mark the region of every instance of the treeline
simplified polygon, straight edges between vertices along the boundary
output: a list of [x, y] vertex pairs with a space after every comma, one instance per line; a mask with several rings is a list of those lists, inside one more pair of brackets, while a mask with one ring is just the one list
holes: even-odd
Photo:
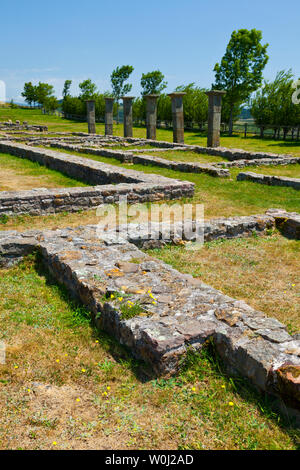
[[[274, 82], [263, 82], [263, 70], [268, 61], [267, 49], [269, 44], [262, 44], [262, 32], [255, 29], [241, 29], [232, 33], [224, 55], [219, 63], [214, 66], [215, 80], [211, 88], [225, 90], [226, 94], [223, 99], [222, 108], [222, 122], [228, 125], [230, 135], [232, 134], [234, 121], [240, 116], [242, 107], [248, 105], [254, 118], [256, 125], [260, 127], [262, 136], [265, 128], [274, 128], [274, 134], [281, 125], [285, 130], [285, 136], [289, 129], [300, 125], [300, 107], [292, 99], [293, 91], [293, 77], [291, 71], [278, 73]], [[100, 93], [96, 85], [89, 79], [85, 80], [79, 84], [80, 92], [78, 96], [70, 96], [71, 79], [65, 81], [63, 92], [62, 109], [65, 115], [86, 118], [86, 99], [95, 99], [96, 105], [96, 118], [103, 121], [105, 114], [105, 96], [111, 96], [115, 98], [114, 113], [118, 122], [120, 100], [122, 96], [128, 95], [133, 87], [128, 81], [134, 69], [130, 64], [115, 68], [110, 76], [111, 86], [111, 91]], [[141, 90], [141, 96], [135, 99], [133, 105], [133, 116], [135, 121], [144, 124], [146, 117], [146, 105], [144, 96], [148, 94], [159, 94], [157, 117], [158, 121], [172, 122], [171, 100], [164, 91], [167, 86], [164, 75], [158, 70], [153, 71], [143, 74], [140, 80]], [[208, 100], [204, 89], [192, 83], [177, 87], [175, 91], [183, 91], [187, 93], [183, 99], [185, 125], [196, 123], [201, 129], [207, 120], [208, 108]], [[35, 86], [29, 81], [24, 87], [22, 95], [29, 104], [34, 106], [38, 105], [49, 111], [56, 110], [59, 104], [53, 93], [53, 86], [40, 82]]]
[[274, 130], [274, 138], [279, 137], [281, 127], [283, 131], [283, 138], [285, 139], [288, 132], [294, 128], [300, 126], [300, 105], [295, 104], [292, 99], [296, 89], [293, 87], [294, 79], [291, 70], [278, 72], [274, 81], [272, 82], [265, 81], [263, 86], [255, 95], [251, 101], [250, 109], [256, 125], [260, 128], [261, 137], [263, 137], [265, 129], [270, 128]]
[[59, 104], [58, 100], [54, 95], [54, 87], [48, 83], [39, 82], [38, 85], [33, 85], [32, 82], [25, 83], [23, 92], [21, 94], [25, 99], [29, 106], [37, 106], [42, 107], [45, 111], [49, 112], [54, 111], [58, 108]]

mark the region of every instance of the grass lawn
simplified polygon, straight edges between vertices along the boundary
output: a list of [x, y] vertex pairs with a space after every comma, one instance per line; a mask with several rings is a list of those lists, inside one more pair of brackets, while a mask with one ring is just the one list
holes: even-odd
[[[48, 125], [49, 131], [54, 132], [62, 131], [75, 132], [87, 132], [87, 123], [78, 122], [65, 119], [55, 116], [45, 115], [38, 109], [22, 109], [0, 108], [0, 122], [10, 119], [14, 120], [26, 121], [30, 124], [41, 124]], [[221, 136], [221, 145], [226, 147], [237, 148], [242, 148], [251, 151], [264, 151], [278, 153], [287, 153], [300, 156], [300, 142], [282, 141], [275, 141], [272, 139], [261, 139], [258, 137], [247, 137], [246, 139], [240, 135], [231, 137], [225, 136]], [[206, 146], [206, 136], [199, 132], [185, 131], [185, 143], [195, 145], [201, 145]], [[173, 138], [172, 130], [161, 129], [157, 129], [157, 139], [171, 142]], [[134, 137], [146, 138], [146, 128], [142, 127], [135, 127], [133, 130]], [[123, 124], [114, 125], [114, 135], [123, 136]], [[96, 124], [97, 133], [104, 134], [104, 124]]]
[[[192, 162], [212, 164], [218, 162], [228, 161], [229, 160], [223, 157], [214, 156], [203, 154], [199, 154], [195, 152], [181, 151], [170, 150], [163, 152], [152, 152], [148, 154], [151, 156], [155, 156], [160, 158], [169, 160], [174, 161], [181, 161]], [[143, 156], [143, 152], [139, 155]]]
[[[0, 449], [286, 449], [300, 449], [300, 433], [271, 406], [272, 399], [259, 394], [242, 378], [228, 378], [212, 346], [200, 354], [189, 353], [180, 374], [172, 379], [146, 379], [147, 366], [133, 359], [128, 351], [105, 334], [97, 332], [90, 323], [88, 312], [70, 298], [66, 291], [53, 280], [42, 266], [37, 255], [31, 255], [15, 267], [0, 270], [0, 310], [1, 326], [0, 339], [7, 344], [7, 363], [0, 366]], [[189, 273], [232, 297], [245, 300], [248, 304], [285, 323], [290, 333], [300, 332], [300, 241], [288, 240], [275, 231], [269, 231], [267, 236], [209, 242], [193, 253], [177, 245], [147, 252], [153, 256], [162, 259], [180, 271]], [[250, 182], [236, 182], [236, 175], [241, 171], [299, 177], [299, 166], [232, 168], [229, 178], [215, 178], [205, 174], [183, 173], [151, 166], [123, 164], [114, 159], [72, 152], [81, 156], [106, 163], [195, 183], [195, 196], [180, 202], [204, 203], [205, 219], [263, 213], [270, 207], [300, 212], [300, 193], [292, 188], [264, 186]], [[47, 187], [83, 186], [84, 184], [32, 162], [0, 153], [0, 184], [8, 184], [10, 171], [12, 189], [21, 189], [22, 184]], [[62, 213], [40, 216], [22, 215], [0, 219], [0, 230], [52, 229], [98, 223], [96, 210], [74, 213]], [[41, 114], [39, 110], [0, 109], [0, 120], [17, 119], [48, 125], [51, 131], [86, 131], [88, 125]], [[300, 154], [300, 145], [252, 138], [222, 137], [222, 145], [269, 151]], [[186, 143], [205, 145], [206, 138], [195, 133], [186, 133]], [[219, 161], [223, 159], [182, 152], [183, 157]], [[172, 131], [158, 130], [158, 138], [172, 141]], [[175, 152], [156, 152], [161, 158], [181, 157]], [[135, 136], [145, 137], [145, 129], [134, 128]], [[98, 132], [104, 132], [104, 125], [97, 125]], [[122, 134], [121, 124], [115, 132]]]
[[[128, 164], [122, 164], [116, 159], [72, 152], [72, 154], [107, 163], [148, 173], [154, 173], [181, 180], [195, 182], [195, 194], [193, 198], [175, 201], [181, 203], [204, 203], [204, 213], [206, 219], [217, 217], [228, 217], [263, 213], [270, 208], [282, 208], [288, 211], [300, 212], [300, 192], [292, 188], [261, 185], [247, 181], [236, 182], [236, 176], [241, 171], [253, 171], [252, 167], [241, 169], [234, 168], [230, 170], [231, 178], [217, 178], [204, 174], [184, 173], [156, 167]], [[51, 228], [82, 225], [83, 224], [96, 224], [100, 221], [96, 216], [96, 210], [77, 213], [63, 213], [46, 216], [26, 216], [26, 215], [10, 217], [6, 223], [1, 226], [1, 230], [26, 230], [30, 228]], [[288, 165], [288, 169], [292, 172], [297, 171], [297, 165]], [[263, 172], [273, 171], [268, 166]], [[278, 167], [278, 171], [284, 171], [282, 167]], [[62, 149], [57, 149], [64, 153]]]
[[135, 362], [125, 349], [104, 334], [97, 332], [90, 324], [85, 310], [69, 299], [65, 291], [54, 283], [33, 255], [17, 266], [1, 272], [0, 295], [1, 327], [1, 339], [7, 343], [7, 363], [0, 366], [0, 407], [2, 420], [0, 428], [0, 449], [285, 449], [299, 449], [300, 435], [288, 422], [272, 411], [269, 398], [260, 395], [239, 378], [230, 379], [222, 371], [222, 366], [209, 350], [200, 355], [189, 354], [181, 374], [176, 378], [145, 381], [143, 364]]
[[227, 240], [219, 240], [206, 243], [198, 250], [194, 251], [191, 260], [191, 252], [183, 247], [171, 246], [149, 251], [148, 254], [161, 259], [180, 271], [191, 274], [195, 277], [199, 277], [202, 281], [220, 290], [225, 294], [244, 301], [256, 309], [284, 323], [292, 334], [300, 331], [300, 241], [289, 240], [275, 232], [266, 237], [257, 237]]
[[261, 174], [277, 176], [282, 176], [294, 178], [300, 178], [300, 164], [294, 164], [292, 165], [282, 165], [271, 167], [273, 166], [249, 167], [240, 169], [240, 172], [245, 171], [250, 171]]
[[41, 187], [48, 188], [70, 187], [81, 186], [87, 186], [87, 185], [79, 181], [64, 175], [57, 171], [49, 169], [37, 162], [34, 162], [7, 154], [0, 153], [0, 191], [11, 191], [24, 190]]

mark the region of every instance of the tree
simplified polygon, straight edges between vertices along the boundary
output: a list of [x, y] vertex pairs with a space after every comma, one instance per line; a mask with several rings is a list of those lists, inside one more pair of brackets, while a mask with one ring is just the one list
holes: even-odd
[[237, 31], [233, 31], [225, 53], [220, 64], [218, 63], [214, 66], [215, 76], [215, 80], [214, 89], [224, 89], [227, 93], [226, 98], [229, 108], [229, 134], [232, 135], [234, 108], [248, 100], [251, 94], [258, 89], [262, 82], [262, 72], [268, 60], [267, 51], [268, 44], [261, 45], [262, 35], [261, 31], [255, 29], [249, 30], [245, 29], [241, 29]]
[[55, 96], [51, 96], [47, 98], [44, 103], [44, 108], [46, 112], [52, 112], [52, 113], [59, 107], [59, 103]]
[[167, 86], [167, 82], [163, 81], [165, 77], [164, 76], [159, 70], [155, 70], [146, 74], [142, 74], [141, 81], [142, 92], [142, 96], [144, 96], [148, 94], [160, 94]]
[[37, 102], [44, 108], [45, 108], [46, 102], [53, 96], [54, 88], [52, 85], [45, 83], [39, 82], [39, 83], [36, 88], [36, 94]]
[[70, 89], [72, 82], [72, 80], [66, 80], [64, 84], [64, 86], [62, 94], [64, 99], [68, 96], [70, 96]]
[[166, 94], [161, 94], [158, 99], [157, 108], [157, 117], [158, 121], [163, 121], [166, 123], [170, 124], [172, 120], [172, 108], [171, 101], [170, 97]]
[[125, 84], [134, 69], [131, 65], [125, 65], [114, 69], [111, 75], [111, 83], [113, 92], [112, 93], [116, 100], [117, 106], [117, 121], [118, 123], [119, 101], [122, 95], [123, 97], [130, 92], [132, 88], [132, 84]]
[[25, 100], [29, 105], [31, 107], [33, 102], [34, 104], [37, 100], [36, 91], [36, 87], [32, 85], [32, 82], [28, 82], [24, 84], [24, 90], [21, 94], [25, 99]]
[[195, 86], [195, 83], [191, 83], [188, 85], [178, 86], [175, 91], [185, 92], [187, 94], [183, 97], [183, 101], [184, 119], [185, 123], [190, 123], [191, 126], [193, 122], [196, 122], [201, 129], [203, 125], [207, 120], [208, 110], [208, 98], [205, 93], [205, 89], [200, 88]]
[[251, 101], [251, 113], [255, 120], [256, 125], [260, 127], [262, 138], [265, 127], [274, 128], [274, 138], [282, 125], [284, 129], [283, 132], [285, 140], [288, 130], [294, 126], [300, 126], [300, 107], [292, 102], [292, 95], [294, 91], [293, 85], [293, 75], [291, 70], [278, 72], [273, 82], [264, 81], [264, 85], [255, 95]]
[[92, 79], [88, 79], [86, 80], [85, 80], [79, 84], [79, 88], [81, 89], [81, 93], [78, 97], [84, 101], [86, 100], [95, 98], [95, 96], [97, 92], [97, 86], [90, 80]]

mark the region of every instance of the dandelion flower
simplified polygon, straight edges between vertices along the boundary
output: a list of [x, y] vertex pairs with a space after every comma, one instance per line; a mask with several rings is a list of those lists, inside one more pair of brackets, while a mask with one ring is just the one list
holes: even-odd
[[234, 407], [234, 403], [233, 402], [229, 402], [228, 405], [232, 407], [233, 405]]
[[85, 371], [86, 373], [86, 369], [83, 368], [83, 369], [80, 370], [84, 373]]
[[15, 364], [14, 368], [17, 369], [20, 367], [16, 365]]
[[61, 361], [58, 359], [55, 361], [58, 363]]
[[107, 386], [107, 390], [110, 390], [112, 388], [109, 386]]
[[194, 387], [193, 386], [191, 390], [194, 392], [196, 391], [196, 388]]
[[78, 398], [77, 397], [76, 402], [80, 402], [80, 398]]
[[55, 441], [53, 441], [52, 445], [56, 446], [57, 444], [57, 442]]
[[225, 385], [222, 385], [221, 388], [225, 389]]

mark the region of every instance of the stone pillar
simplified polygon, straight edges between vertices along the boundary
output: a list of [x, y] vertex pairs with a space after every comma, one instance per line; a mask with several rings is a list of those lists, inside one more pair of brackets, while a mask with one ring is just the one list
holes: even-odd
[[148, 94], [150, 95], [145, 95], [146, 103], [146, 119], [147, 135], [147, 139], [156, 140], [156, 133], [157, 111], [157, 100], [159, 96], [160, 95], [154, 94]]
[[226, 92], [222, 90], [213, 90], [206, 92], [209, 100], [208, 107], [208, 128], [207, 143], [207, 147], [218, 147], [220, 144], [220, 132], [221, 116], [221, 112], [222, 96], [226, 94]]
[[110, 97], [105, 97], [105, 135], [108, 136], [112, 136], [113, 134], [113, 110], [114, 98]]
[[187, 93], [181, 92], [175, 92], [168, 95], [172, 101], [172, 107], [173, 129], [173, 143], [184, 143], [184, 125], [183, 102], [183, 96]]
[[86, 100], [87, 108], [87, 115], [88, 129], [88, 133], [90, 134], [94, 134], [96, 133], [95, 116], [95, 100]]
[[125, 96], [121, 98], [123, 99], [123, 105], [124, 125], [124, 137], [131, 137], [133, 136], [132, 125], [132, 102], [134, 98], [135, 97], [131, 97]]

